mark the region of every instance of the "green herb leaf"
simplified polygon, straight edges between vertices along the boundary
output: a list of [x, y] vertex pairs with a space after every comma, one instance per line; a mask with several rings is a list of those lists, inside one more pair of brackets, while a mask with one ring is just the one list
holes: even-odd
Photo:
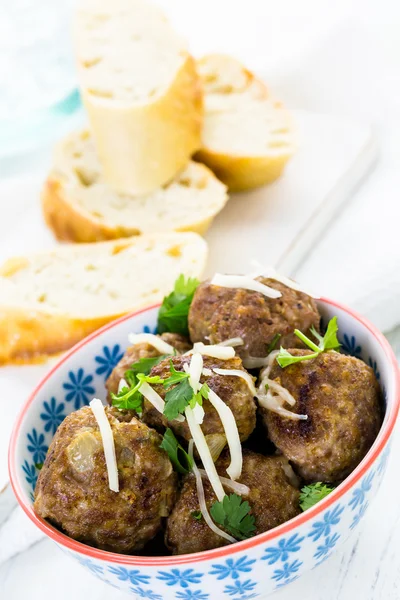
[[341, 344], [339, 342], [337, 336], [338, 327], [337, 322], [337, 317], [335, 316], [329, 321], [327, 329], [325, 334], [323, 338], [322, 349], [323, 350], [335, 349], [339, 348]]
[[164, 380], [164, 387], [168, 388], [176, 384], [181, 382], [181, 381], [189, 378], [189, 374], [183, 371], [177, 371], [174, 367], [172, 360], [170, 360], [170, 370], [171, 374], [168, 378]]
[[306, 486], [301, 489], [300, 500], [300, 506], [303, 511], [305, 511], [313, 506], [324, 498], [332, 492], [335, 488], [327, 485], [321, 482], [317, 482], [317, 483]]
[[143, 402], [143, 397], [139, 390], [141, 383], [137, 378], [133, 373], [130, 379], [130, 387], [125, 387], [120, 390], [117, 394], [111, 392], [112, 405], [121, 410], [133, 410], [137, 412], [142, 412]]
[[41, 470], [43, 468], [43, 464], [45, 463], [35, 463], [35, 467], [37, 470]]
[[325, 334], [323, 337], [313, 328], [311, 330], [312, 334], [316, 337], [319, 342], [318, 346], [303, 333], [296, 329], [294, 332], [314, 353], [302, 356], [293, 356], [286, 350], [281, 347], [278, 355], [276, 359], [279, 365], [283, 368], [293, 364], [315, 358], [322, 352], [329, 350], [339, 349], [340, 345], [337, 336], [338, 327], [337, 322], [337, 317], [335, 316], [330, 320]]
[[268, 346], [267, 349], [267, 355], [269, 355], [275, 349], [278, 342], [281, 337], [281, 334], [277, 332]]
[[153, 367], [157, 365], [166, 358], [169, 356], [167, 355], [161, 355], [156, 357], [148, 358], [142, 358], [131, 366], [129, 370], [125, 374], [125, 378], [128, 382], [127, 375], [129, 373], [136, 375], [140, 373], [147, 375], [149, 374]]
[[143, 373], [139, 373], [138, 372], [137, 377], [138, 380], [141, 384], [145, 382], [151, 384], [162, 384], [164, 383], [164, 379], [163, 379], [159, 376], [154, 376], [144, 375]]
[[135, 374], [131, 372], [129, 379], [130, 381], [130, 387], [124, 387], [118, 394], [111, 393], [112, 405], [121, 410], [133, 410], [137, 412], [142, 412], [143, 404], [143, 397], [140, 391], [141, 385], [145, 382], [152, 384], [161, 384], [165, 381], [158, 376], [151, 377], [142, 373]]
[[202, 514], [200, 510], [195, 511], [191, 512], [191, 515], [194, 520], [200, 521], [202, 518]]
[[187, 281], [182, 273], [175, 282], [174, 291], [165, 297], [159, 311], [158, 318], [158, 333], [169, 332], [179, 333], [188, 336], [188, 315], [193, 296], [200, 282], [194, 278], [188, 278]]
[[194, 396], [193, 390], [189, 383], [188, 379], [186, 378], [166, 393], [165, 400], [165, 405], [163, 413], [169, 421], [176, 419], [178, 415], [183, 413]]
[[195, 393], [190, 403], [190, 407], [193, 409], [197, 403], [198, 404], [202, 407], [203, 402], [203, 398], [208, 399], [209, 392], [210, 390], [207, 384], [205, 383], [204, 383], [196, 394]]
[[168, 428], [163, 436], [163, 440], [160, 446], [162, 448], [166, 451], [173, 465], [178, 473], [185, 474], [192, 470], [193, 464], [193, 460], [190, 456], [178, 442], [172, 430]]
[[239, 540], [244, 540], [254, 535], [256, 529], [254, 516], [250, 514], [250, 506], [248, 502], [243, 500], [240, 495], [234, 494], [224, 496], [222, 502], [216, 501], [211, 507], [210, 512], [214, 521], [220, 525], [234, 537]]
[[279, 365], [284, 368], [292, 364], [298, 363], [304, 361], [309, 360], [318, 356], [319, 352], [316, 352], [312, 354], [300, 356], [294, 356], [285, 349], [281, 347], [278, 355], [276, 359]]

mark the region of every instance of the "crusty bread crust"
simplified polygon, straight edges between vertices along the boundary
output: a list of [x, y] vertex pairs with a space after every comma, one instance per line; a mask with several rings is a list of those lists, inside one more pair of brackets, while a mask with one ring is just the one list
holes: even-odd
[[99, 159], [103, 169], [105, 181], [118, 192], [136, 195], [143, 195], [151, 192], [173, 179], [179, 170], [183, 169], [194, 152], [200, 148], [203, 112], [202, 91], [200, 80], [197, 74], [195, 62], [191, 56], [187, 56], [168, 91], [161, 97], [150, 103], [130, 107], [122, 106], [116, 107], [95, 98], [82, 89], [82, 96], [88, 115]]
[[[266, 85], [251, 72], [232, 57], [219, 54], [212, 54], [204, 57], [198, 61], [198, 66], [202, 79], [205, 95], [206, 119], [208, 110], [215, 114], [219, 112], [223, 113], [224, 97], [226, 101], [226, 109], [236, 113], [237, 119], [241, 119], [240, 105], [231, 99], [236, 97], [241, 102], [261, 102], [269, 98], [269, 93]], [[293, 152], [284, 152], [275, 155], [266, 151], [265, 155], [242, 155], [235, 153], [222, 153], [209, 146], [203, 139], [203, 147], [195, 154], [194, 159], [207, 165], [224, 184], [233, 192], [245, 191], [271, 183], [280, 177]], [[214, 93], [218, 99], [217, 108], [211, 99]], [[281, 107], [280, 103], [276, 103], [277, 107]], [[233, 78], [236, 71], [237, 79]]]
[[[50, 174], [43, 188], [41, 197], [42, 201], [42, 209], [46, 223], [58, 240], [63, 241], [82, 243], [89, 243], [110, 240], [138, 235], [143, 233], [139, 228], [119, 226], [119, 227], [109, 226], [104, 222], [97, 220], [76, 205], [72, 205], [66, 197], [63, 181], [54, 174]], [[213, 221], [214, 215], [201, 220], [196, 220], [188, 226], [177, 227], [174, 231], [183, 232], [189, 231], [204, 235]], [[196, 215], [192, 216], [196, 219]]]
[[0, 307], [0, 365], [9, 364], [26, 364], [43, 360], [68, 349], [91, 333], [112, 320], [123, 315], [116, 315], [112, 317], [87, 321], [72, 319], [65, 316], [55, 315], [38, 311], [25, 311], [21, 309], [13, 309], [9, 307]]
[[[192, 276], [200, 277], [205, 265], [207, 253], [206, 243], [198, 235], [170, 233], [157, 236], [142, 236], [133, 240], [123, 239], [103, 244], [89, 245], [87, 251], [81, 246], [65, 246], [59, 249], [37, 255], [38, 259], [42, 256], [51, 258], [52, 254], [61, 254], [64, 260], [69, 258], [71, 269], [75, 263], [75, 257], [78, 247], [80, 255], [84, 257], [102, 247], [108, 251], [103, 255], [118, 256], [124, 249], [148, 243], [150, 248], [154, 242], [156, 253], [159, 240], [163, 238], [160, 245], [161, 252], [171, 258], [167, 264], [172, 265], [171, 260], [177, 261], [172, 271], [164, 266], [158, 275], [169, 274], [161, 286], [157, 274], [156, 261], [149, 252], [148, 264], [152, 269], [147, 288], [150, 292], [133, 295], [131, 302], [112, 306], [96, 313], [79, 313], [72, 297], [71, 308], [54, 308], [54, 304], [48, 304], [37, 297], [38, 291], [33, 291], [30, 298], [20, 302], [18, 292], [18, 278], [24, 275], [23, 270], [30, 267], [35, 257], [17, 257], [10, 259], [0, 267], [0, 278], [3, 286], [6, 279], [17, 279], [13, 293], [9, 297], [6, 285], [0, 299], [0, 364], [37, 362], [66, 350], [97, 329], [119, 317], [132, 311], [137, 311], [162, 300], [163, 295], [170, 291], [171, 273], [184, 272]], [[158, 289], [152, 290], [152, 277]], [[182, 262], [186, 247], [186, 260]], [[100, 271], [98, 277], [101, 283], [102, 275]], [[76, 297], [79, 301], [79, 293], [77, 289]], [[132, 268], [134, 272], [134, 252]], [[52, 279], [48, 285], [52, 285]]]
[[203, 148], [195, 154], [195, 159], [207, 165], [215, 174], [228, 188], [232, 192], [237, 192], [244, 191], [259, 187], [271, 183], [280, 177], [287, 163], [291, 156], [291, 154], [276, 156], [254, 157], [238, 156], [218, 153], [214, 152], [211, 149]]

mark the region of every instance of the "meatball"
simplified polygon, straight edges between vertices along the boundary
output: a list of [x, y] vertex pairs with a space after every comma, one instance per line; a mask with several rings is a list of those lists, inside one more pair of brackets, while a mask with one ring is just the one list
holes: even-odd
[[258, 277], [257, 280], [281, 292], [282, 296], [277, 299], [268, 298], [261, 293], [242, 289], [234, 289], [219, 287], [204, 281], [196, 290], [189, 312], [189, 326], [190, 338], [193, 343], [201, 341], [205, 343], [216, 344], [231, 338], [241, 337], [245, 343], [236, 350], [241, 358], [266, 356], [268, 347], [272, 342], [277, 334], [281, 336], [278, 343], [285, 347], [303, 347], [302, 343], [294, 334], [294, 329], [298, 328], [306, 334], [313, 325], [319, 332], [320, 316], [315, 301], [310, 296], [290, 288], [281, 283], [271, 279]]
[[[160, 352], [148, 343], [141, 343], [132, 346], [127, 349], [123, 357], [113, 370], [106, 382], [106, 387], [109, 393], [118, 393], [119, 381], [124, 377], [125, 373], [131, 366], [142, 358], [150, 358], [159, 356]], [[187, 351], [192, 347], [187, 338], [179, 334], [171, 333], [163, 333], [160, 337], [166, 342], [174, 347], [179, 353], [183, 353]]]
[[[251, 511], [255, 518], [256, 534], [262, 533], [279, 525], [300, 513], [299, 502], [299, 491], [290, 484], [283, 469], [283, 460], [279, 457], [267, 457], [244, 449], [243, 454], [243, 470], [239, 482], [247, 485], [250, 489], [250, 494], [245, 499], [250, 503]], [[202, 517], [199, 521], [192, 515], [200, 509], [197, 493], [195, 477], [192, 473], [185, 477], [179, 497], [167, 521], [165, 540], [167, 547], [175, 554], [183, 554], [203, 551], [227, 545], [228, 541], [214, 533], [208, 526]], [[208, 480], [203, 479], [206, 501], [209, 509], [216, 500], [214, 493]], [[229, 457], [225, 453], [216, 464], [219, 475], [224, 475], [229, 462]], [[226, 493], [232, 493], [227, 487]]]
[[[308, 420], [293, 420], [281, 416], [264, 408], [260, 409], [271, 440], [288, 459], [299, 475], [308, 482], [321, 482], [338, 483], [350, 474], [363, 458], [373, 443], [379, 431], [382, 419], [379, 386], [372, 369], [359, 359], [334, 352], [325, 352], [310, 360], [300, 362], [284, 368], [275, 363], [269, 376], [288, 390], [297, 401], [292, 410], [297, 413], [308, 415]], [[309, 351], [291, 350], [292, 355], [306, 355]]]
[[162, 518], [168, 516], [176, 497], [177, 479], [166, 452], [160, 448], [161, 439], [159, 434], [134, 418], [128, 422], [119, 420], [119, 411], [112, 408], [105, 409], [114, 437], [118, 468], [120, 490], [118, 494], [109, 489], [107, 472], [101, 435], [92, 410], [87, 406], [66, 417], [57, 431], [51, 444], [44, 464], [40, 472], [35, 492], [34, 508], [37, 514], [52, 523], [74, 539], [105, 550], [121, 553], [130, 553], [140, 549], [157, 534], [162, 525]]
[[[209, 376], [202, 375], [200, 381], [207, 384], [225, 403], [232, 411], [236, 421], [241, 442], [245, 441], [252, 433], [256, 424], [256, 405], [252, 394], [247, 383], [242, 379], [236, 376], [218, 375], [214, 373]], [[159, 429], [169, 426], [178, 435], [189, 441], [192, 437], [186, 420], [181, 423], [175, 420], [170, 422], [147, 401], [145, 400], [142, 420], [150, 426]], [[211, 443], [218, 445], [218, 439], [224, 436], [224, 428], [217, 412], [209, 400], [203, 400], [203, 408], [205, 412], [204, 420], [201, 427], [210, 444], [210, 436], [215, 440]], [[171, 359], [175, 370], [184, 371], [184, 364], [190, 364], [191, 355], [174, 357], [163, 360], [151, 370], [150, 376], [160, 376], [163, 380], [170, 376], [170, 363]], [[204, 356], [203, 361], [204, 368], [212, 369], [217, 368], [243, 370], [242, 361], [237, 357], [227, 360], [221, 360]], [[161, 384], [152, 386], [160, 395], [164, 399], [167, 391]], [[221, 451], [225, 443], [225, 437], [222, 442]]]

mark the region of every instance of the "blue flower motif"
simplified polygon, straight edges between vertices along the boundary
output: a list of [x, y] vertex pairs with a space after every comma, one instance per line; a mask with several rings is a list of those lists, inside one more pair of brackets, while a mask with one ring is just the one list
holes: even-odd
[[317, 550], [314, 555], [314, 558], [319, 559], [320, 559], [329, 554], [330, 552], [335, 546], [340, 537], [340, 535], [336, 533], [331, 536], [327, 536], [324, 541], [323, 544], [317, 547]]
[[380, 380], [380, 373], [378, 369], [376, 361], [369, 357], [368, 362], [369, 366], [373, 369], [375, 376], [378, 381]]
[[274, 574], [271, 578], [278, 581], [286, 580], [292, 577], [296, 573], [297, 573], [299, 569], [303, 562], [295, 559], [292, 563], [286, 562], [281, 569], [274, 570]]
[[247, 556], [244, 556], [236, 561], [231, 558], [227, 560], [225, 564], [218, 564], [212, 565], [213, 570], [210, 571], [210, 575], [217, 575], [217, 580], [222, 580], [230, 576], [234, 579], [238, 579], [241, 573], [246, 573], [251, 572], [252, 568], [250, 567], [257, 561], [254, 559], [249, 560]]
[[28, 483], [32, 486], [33, 490], [35, 489], [36, 483], [37, 482], [38, 474], [36, 467], [33, 465], [31, 465], [25, 460], [23, 465], [22, 468], [25, 474], [25, 478]]
[[381, 459], [378, 465], [377, 470], [378, 473], [381, 474], [385, 471], [390, 452], [390, 446], [388, 445], [382, 454]]
[[243, 596], [247, 592], [252, 592], [255, 586], [256, 586], [256, 582], [252, 582], [251, 580], [242, 581], [236, 580], [233, 585], [227, 585], [224, 589], [225, 593], [232, 596], [239, 595]]
[[351, 529], [354, 529], [359, 523], [365, 514], [369, 504], [368, 500], [365, 504], [361, 505], [361, 506], [358, 512], [354, 515], [353, 520], [350, 526]]
[[143, 328], [143, 333], [150, 333], [156, 335], [157, 333], [157, 326], [153, 328], [151, 328], [147, 325], [146, 324]]
[[38, 434], [35, 428], [31, 433], [27, 434], [28, 442], [27, 448], [29, 452], [33, 455], [33, 462], [36, 464], [45, 462], [44, 461], [48, 450], [48, 446], [44, 444], [45, 440], [44, 434]]
[[99, 565], [98, 565], [89, 559], [84, 558], [79, 556], [77, 557], [74, 554], [74, 558], [77, 558], [78, 561], [81, 565], [87, 568], [94, 574], [98, 576], [99, 575], [104, 573], [104, 568]]
[[278, 589], [282, 588], [295, 581], [299, 578], [298, 574], [297, 576], [292, 577], [285, 580], [280, 583], [276, 586], [276, 589]]
[[53, 396], [49, 402], [43, 402], [44, 412], [40, 414], [40, 418], [45, 422], [44, 430], [47, 432], [51, 431], [53, 435], [54, 435], [58, 427], [66, 417], [64, 413], [64, 409], [65, 407], [64, 403], [57, 404], [56, 400]]
[[129, 581], [133, 585], [149, 584], [150, 580], [150, 576], [141, 574], [139, 570], [135, 569], [133, 570], [129, 570], [123, 567], [109, 567], [109, 571], [113, 574], [116, 575], [119, 580], [124, 581]]
[[278, 545], [275, 547], [266, 548], [265, 553], [266, 555], [262, 557], [262, 560], [268, 560], [268, 564], [272, 565], [280, 559], [283, 563], [289, 559], [289, 554], [297, 552], [300, 550], [300, 546], [304, 539], [304, 537], [300, 537], [297, 533], [287, 539], [285, 538], [279, 541]]
[[352, 498], [350, 502], [349, 501], [349, 506], [354, 510], [360, 505], [364, 503], [366, 495], [371, 489], [373, 480], [376, 472], [371, 472], [363, 479], [360, 487], [355, 489], [352, 494]]
[[63, 388], [68, 392], [65, 397], [65, 401], [69, 402], [73, 401], [75, 410], [79, 410], [83, 406], [88, 404], [95, 391], [94, 387], [90, 385], [93, 380], [93, 375], [85, 375], [84, 371], [81, 367], [76, 374], [70, 370], [68, 374], [70, 381], [63, 384]]
[[139, 587], [133, 587], [129, 589], [136, 594], [141, 598], [145, 598], [149, 600], [162, 600], [162, 596], [150, 590], [141, 588]]
[[307, 536], [313, 538], [313, 541], [317, 541], [322, 535], [326, 536], [330, 535], [332, 526], [337, 525], [340, 521], [340, 516], [345, 508], [339, 505], [335, 507], [332, 511], [327, 511], [324, 515], [323, 520], [313, 523], [312, 527], [312, 531]]
[[181, 571], [178, 569], [173, 569], [169, 572], [160, 571], [157, 577], [159, 579], [165, 581], [168, 586], [172, 586], [177, 585], [183, 588], [188, 588], [190, 583], [195, 584], [200, 583], [203, 576], [203, 574], [194, 572], [195, 571], [192, 568]]
[[206, 599], [210, 597], [208, 593], [204, 593], [200, 590], [190, 591], [192, 590], [184, 590], [186, 591], [181, 591], [177, 592], [176, 597], [182, 600], [208, 600]]
[[346, 354], [357, 357], [361, 355], [362, 349], [360, 345], [358, 345], [354, 336], [349, 337], [347, 334], [344, 334], [343, 340], [341, 343], [342, 348]]
[[116, 344], [112, 349], [106, 346], [103, 347], [103, 356], [99, 355], [95, 357], [95, 360], [99, 365], [96, 370], [96, 374], [100, 375], [104, 375], [105, 381], [109, 377], [112, 371], [118, 363], [123, 357], [123, 353], [120, 348], [120, 344]]

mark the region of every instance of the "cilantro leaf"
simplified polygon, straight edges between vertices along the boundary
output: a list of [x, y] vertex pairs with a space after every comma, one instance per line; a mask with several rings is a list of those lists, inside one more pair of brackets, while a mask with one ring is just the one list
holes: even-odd
[[125, 387], [116, 394], [111, 392], [112, 405], [121, 410], [133, 410], [137, 412], [142, 412], [143, 404], [143, 397], [140, 391], [141, 385], [145, 382], [153, 384], [160, 384], [165, 381], [158, 376], [151, 377], [142, 373], [137, 374], [132, 373], [129, 378], [130, 387]]
[[294, 331], [295, 335], [305, 343], [314, 353], [302, 356], [293, 356], [286, 350], [281, 347], [278, 355], [276, 359], [279, 365], [283, 368], [299, 362], [316, 358], [321, 353], [328, 350], [337, 350], [340, 346], [337, 336], [338, 327], [337, 322], [337, 317], [335, 316], [330, 320], [325, 334], [323, 337], [313, 328], [311, 328], [311, 332], [319, 342], [318, 346], [304, 334], [297, 329]]
[[188, 473], [193, 468], [193, 460], [190, 456], [178, 442], [172, 430], [168, 428], [164, 434], [162, 444], [159, 446], [166, 451], [173, 465], [178, 472], [182, 474]]
[[171, 375], [164, 381], [164, 385], [167, 389], [168, 388], [177, 383], [179, 383], [183, 380], [189, 378], [189, 374], [183, 371], [177, 371], [174, 367], [172, 360], [170, 360], [170, 369]]
[[341, 344], [339, 342], [337, 336], [338, 327], [337, 322], [337, 317], [335, 316], [329, 321], [327, 329], [325, 334], [323, 338], [323, 345], [321, 349], [324, 350], [335, 349], [339, 348]]
[[200, 521], [202, 518], [202, 514], [200, 510], [196, 510], [191, 512], [191, 515], [194, 520]]
[[254, 516], [250, 514], [250, 506], [248, 502], [243, 500], [239, 495], [236, 494], [224, 495], [222, 502], [217, 501], [211, 506], [210, 511], [213, 520], [220, 525], [234, 537], [239, 540], [244, 540], [254, 535], [256, 529]]
[[174, 287], [174, 291], [164, 298], [158, 314], [158, 333], [169, 332], [177, 333], [188, 336], [188, 315], [191, 303], [195, 292], [200, 282], [195, 278], [188, 278], [187, 281], [182, 273], [176, 281]]
[[300, 500], [300, 508], [305, 511], [313, 506], [324, 498], [334, 490], [335, 488], [322, 483], [323, 482], [317, 482], [317, 483], [305, 486], [301, 489]]
[[193, 409], [197, 403], [198, 404], [202, 407], [203, 402], [203, 398], [208, 399], [209, 392], [210, 390], [207, 384], [205, 383], [204, 383], [196, 394], [195, 393], [190, 403], [190, 407]]
[[281, 347], [278, 355], [276, 359], [279, 365], [284, 368], [292, 364], [298, 363], [304, 361], [309, 360], [318, 356], [319, 352], [316, 352], [311, 354], [300, 356], [294, 356], [285, 349]]
[[161, 361], [168, 357], [168, 355], [161, 355], [154, 357], [146, 358], [142, 358], [131, 366], [129, 370], [125, 374], [125, 378], [128, 382], [127, 375], [128, 373], [137, 375], [139, 373], [146, 375], [148, 375], [154, 366], [158, 365]]
[[137, 378], [133, 373], [129, 379], [129, 383], [130, 387], [124, 387], [116, 394], [111, 392], [112, 405], [121, 410], [133, 410], [137, 412], [141, 412], [143, 404], [143, 397], [139, 390], [141, 383]]
[[275, 348], [278, 342], [281, 337], [281, 334], [277, 332], [268, 346], [267, 349], [267, 355], [269, 355]]
[[163, 413], [169, 421], [176, 419], [179, 414], [182, 414], [194, 396], [193, 388], [191, 387], [187, 378], [185, 378], [166, 393], [165, 400], [165, 405]]

